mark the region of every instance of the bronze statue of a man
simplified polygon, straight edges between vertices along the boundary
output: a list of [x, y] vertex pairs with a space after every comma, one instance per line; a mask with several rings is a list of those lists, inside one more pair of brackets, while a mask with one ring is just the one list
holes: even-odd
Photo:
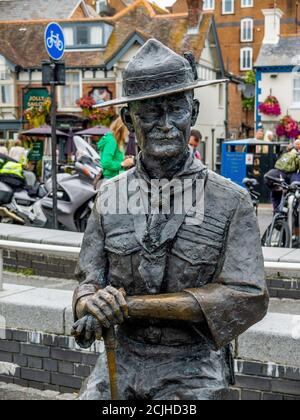
[[[225, 399], [234, 376], [230, 342], [265, 316], [268, 305], [268, 295], [264, 278], [264, 268], [258, 228], [251, 201], [244, 190], [205, 168], [199, 160], [195, 159], [188, 146], [190, 130], [197, 120], [200, 105], [194, 98], [194, 89], [216, 82], [202, 82], [198, 80], [196, 66], [190, 53], [181, 57], [154, 39], [147, 42], [130, 62], [123, 75], [125, 97], [104, 105], [128, 104], [122, 111], [122, 118], [129, 130], [135, 133], [141, 151], [135, 168], [107, 182], [118, 189], [125, 181], [127, 200], [138, 193], [129, 186], [135, 181], [142, 186], [138, 191], [142, 202], [148, 201], [147, 185], [151, 191], [153, 180], [176, 181], [193, 196], [192, 205], [180, 213], [175, 211], [176, 188], [169, 188], [170, 212], [163, 212], [164, 202], [163, 186], [158, 186], [159, 199], [156, 203], [149, 197], [151, 212], [102, 212], [102, 202], [108, 195], [100, 193], [86, 230], [77, 272], [81, 282], [74, 294], [75, 336], [81, 347], [87, 347], [116, 325], [117, 347], [115, 351], [119, 399], [177, 400], [202, 400]], [[106, 355], [102, 353], [94, 371], [83, 387], [80, 398], [105, 400], [111, 397]], [[203, 186], [199, 218], [195, 217], [197, 196], [198, 180]]]

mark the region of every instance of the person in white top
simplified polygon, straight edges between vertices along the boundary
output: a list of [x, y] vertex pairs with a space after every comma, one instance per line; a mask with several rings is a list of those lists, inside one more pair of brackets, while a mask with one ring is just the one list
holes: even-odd
[[0, 154], [8, 156], [8, 149], [7, 149], [5, 140], [0, 140]]
[[12, 147], [9, 152], [9, 157], [19, 162], [23, 161], [21, 160], [26, 160], [26, 150], [23, 146], [22, 148], [22, 144], [21, 140], [17, 139], [15, 143], [15, 146]]

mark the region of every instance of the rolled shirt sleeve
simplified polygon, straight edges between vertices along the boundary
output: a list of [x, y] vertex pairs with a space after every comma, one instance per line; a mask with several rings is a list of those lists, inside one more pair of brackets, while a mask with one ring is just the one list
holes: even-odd
[[212, 340], [217, 349], [221, 348], [229, 343], [253, 325], [260, 321], [267, 313], [269, 298], [265, 280], [264, 263], [260, 240], [259, 228], [250, 197], [245, 193], [239, 201], [238, 205], [229, 227], [223, 261], [213, 283], [202, 288], [194, 290], [194, 296], [199, 303], [206, 319]]

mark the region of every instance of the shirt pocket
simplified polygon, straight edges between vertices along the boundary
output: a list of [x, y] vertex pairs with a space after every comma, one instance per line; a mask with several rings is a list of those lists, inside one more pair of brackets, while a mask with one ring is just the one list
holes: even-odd
[[117, 288], [123, 287], [128, 294], [133, 288], [134, 279], [133, 272], [133, 255], [141, 251], [141, 247], [135, 237], [135, 233], [131, 231], [124, 232], [107, 237], [105, 241], [105, 250], [107, 254], [109, 262], [108, 280], [111, 285]]
[[201, 227], [197, 226], [189, 226], [183, 225], [178, 234], [171, 252], [170, 261], [170, 277], [169, 287], [175, 287], [173, 278], [177, 278], [177, 289], [199, 287], [212, 282], [221, 260], [224, 243], [225, 229], [222, 227], [215, 229], [208, 224], [203, 223]]

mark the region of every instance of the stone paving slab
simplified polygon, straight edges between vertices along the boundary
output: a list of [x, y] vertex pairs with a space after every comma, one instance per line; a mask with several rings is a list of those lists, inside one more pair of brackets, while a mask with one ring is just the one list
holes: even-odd
[[10, 284], [6, 284], [5, 283], [4, 288], [0, 293], [0, 299], [3, 298], [13, 295], [19, 294], [22, 293], [30, 291], [28, 290], [33, 290], [34, 288], [30, 286], [22, 285]]
[[242, 359], [256, 361], [277, 363], [287, 366], [300, 367], [300, 316], [296, 315], [272, 313], [268, 313], [265, 319], [252, 327], [245, 333], [238, 338], [238, 357]]
[[296, 315], [300, 316], [300, 300], [282, 299], [272, 299], [270, 300], [269, 311], [271, 313]]
[[263, 248], [263, 253], [265, 261], [272, 262], [283, 262], [290, 254], [294, 252], [293, 250], [285, 248]]
[[66, 335], [70, 335], [70, 332], [72, 327], [74, 323], [73, 310], [71, 306], [67, 308], [65, 312], [65, 329], [64, 334]]
[[294, 250], [289, 253], [281, 258], [280, 257], [280, 262], [295, 263], [299, 263], [300, 265], [300, 249], [295, 249], [297, 250]]
[[65, 246], [81, 247], [82, 242], [83, 238], [83, 234], [82, 233], [70, 232], [60, 232], [64, 234], [56, 235], [58, 234], [56, 234], [52, 236], [48, 236], [42, 240], [42, 244], [54, 245]]
[[24, 388], [20, 386], [13, 384], [0, 383], [0, 400], [75, 400], [78, 394], [59, 394], [58, 392], [50, 391], [41, 391], [36, 389], [28, 388]]
[[74, 275], [74, 280], [68, 279], [63, 279], [55, 278], [40, 276], [32, 276], [34, 275], [27, 276], [19, 273], [3, 272], [3, 280], [7, 285], [15, 285], [26, 286], [32, 288], [43, 288], [65, 290], [73, 291], [78, 286], [78, 282]]
[[17, 241], [24, 242], [41, 243], [46, 244], [76, 247], [80, 247], [83, 237], [82, 233], [71, 232], [55, 230], [18, 226], [4, 224], [0, 224], [0, 239], [5, 240]]
[[36, 331], [42, 331], [45, 333], [60, 334], [64, 334], [65, 328], [64, 314], [67, 307], [71, 305], [72, 299], [72, 292], [68, 291], [51, 289], [34, 288], [22, 293], [5, 296], [0, 291], [0, 314], [5, 320], [7, 327], [12, 328]]

